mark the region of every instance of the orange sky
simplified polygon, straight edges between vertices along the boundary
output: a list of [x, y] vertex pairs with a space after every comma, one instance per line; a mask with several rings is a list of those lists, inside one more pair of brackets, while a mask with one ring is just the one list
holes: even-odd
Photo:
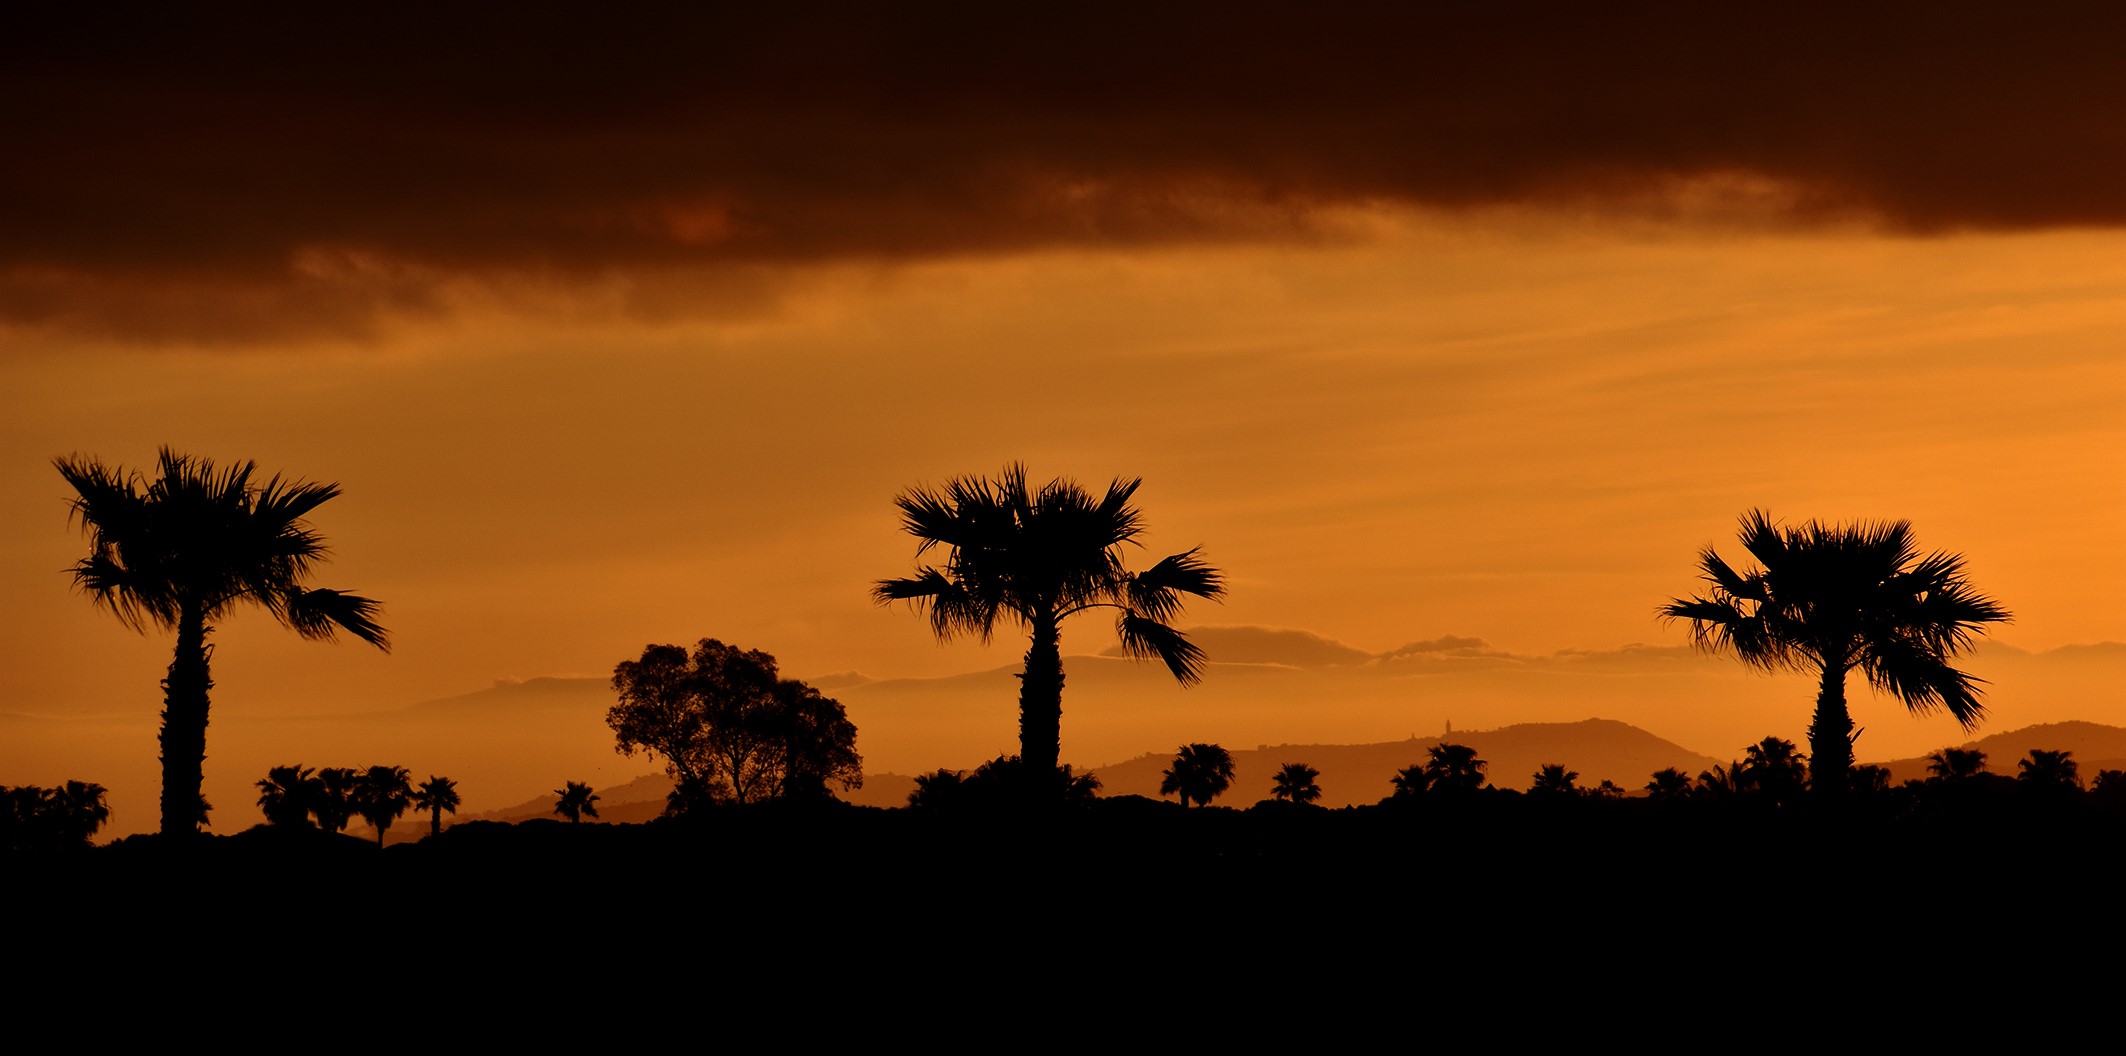
[[[1925, 23], [1856, 16], [1832, 28], [1658, 7], [1551, 19], [1380, 13], [1300, 23], [1286, 8], [1176, 5], [1116, 38], [1089, 7], [1076, 24], [1019, 26], [924, 5], [825, 20], [679, 13], [644, 26], [580, 26], [534, 8], [519, 24], [311, 25], [314, 11], [209, 27], [175, 14], [109, 24], [23, 22], [0, 34], [0, 111], [19, 159], [0, 178], [0, 631], [11, 645], [0, 671], [0, 784], [92, 779], [113, 786], [117, 832], [153, 827], [154, 719], [169, 637], [134, 635], [69, 591], [62, 571], [83, 552], [50, 458], [72, 452], [143, 466], [161, 445], [343, 485], [315, 519], [337, 551], [317, 582], [382, 598], [395, 653], [307, 643], [247, 612], [217, 632], [215, 719], [390, 710], [520, 677], [604, 675], [647, 643], [713, 637], [774, 653], [794, 676], [936, 677], [1014, 663], [1020, 644], [935, 646], [917, 617], [871, 606], [867, 585], [911, 567], [890, 503], [901, 488], [1025, 460], [1037, 478], [1143, 476], [1149, 558], [1201, 543], [1233, 588], [1185, 622], [1302, 629], [1372, 653], [1457, 634], [1522, 657], [1686, 640], [1652, 616], [1752, 506], [1789, 518], [1908, 517], [1924, 545], [1963, 552], [1975, 582], [2016, 614], [1994, 639], [2030, 652], [2126, 638], [2126, 354], [2126, 149], [2114, 25], [1996, 25], [1929, 6]], [[1800, 739], [1811, 689], [1797, 678], [1789, 711], [1717, 725], [1679, 701], [1600, 700], [1607, 713], [1716, 755], [1769, 732]], [[1229, 735], [1327, 741], [1404, 729], [1374, 701], [1362, 723], [1310, 698]], [[2057, 677], [2040, 705], [1996, 677], [1997, 712], [2125, 722], [2113, 683]], [[221, 757], [209, 729], [208, 787], [227, 832], [250, 822], [258, 759]], [[1859, 714], [1881, 749], [1913, 755], [1959, 735], [1887, 710]], [[67, 721], [106, 714], [139, 738], [127, 765], [73, 752]], [[506, 790], [466, 789], [472, 810], [521, 799], [573, 775], [533, 774]], [[906, 768], [926, 765], [883, 711], [858, 723]], [[1214, 692], [1157, 704], [1202, 708], [1202, 739], [1225, 735]], [[1490, 726], [1479, 685], [1456, 693], [1458, 728]], [[450, 773], [449, 746], [408, 745], [399, 761]], [[1065, 627], [1067, 653], [1112, 644], [1098, 623]], [[1497, 685], [1501, 722], [1535, 714], [1510, 678]], [[289, 761], [336, 766], [330, 742], [288, 744]], [[1437, 732], [1420, 691], [1407, 725]]]

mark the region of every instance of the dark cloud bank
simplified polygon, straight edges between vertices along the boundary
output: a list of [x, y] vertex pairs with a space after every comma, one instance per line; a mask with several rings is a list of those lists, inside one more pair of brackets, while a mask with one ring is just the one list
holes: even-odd
[[114, 329], [187, 331], [307, 310], [319, 326], [352, 325], [381, 308], [420, 308], [436, 275], [514, 273], [581, 275], [672, 266], [746, 268], [839, 258], [891, 259], [1033, 247], [1315, 237], [1321, 207], [1389, 201], [1451, 208], [1524, 203], [1647, 207], [1681, 179], [1745, 175], [1772, 184], [1785, 219], [1862, 218], [1908, 233], [2117, 223], [2126, 219], [2125, 9], [2114, 5], [2007, 5], [1165, 4], [880, 5], [229, 5], [14, 9], [0, 19], [0, 97], [11, 161], [0, 173], [0, 319], [65, 324], [104, 310]]

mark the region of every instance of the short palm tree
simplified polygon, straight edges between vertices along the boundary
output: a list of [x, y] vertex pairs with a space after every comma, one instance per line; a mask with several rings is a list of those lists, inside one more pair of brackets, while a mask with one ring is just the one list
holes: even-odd
[[1945, 748], [1927, 755], [1927, 768], [1931, 780], [1945, 783], [1967, 781], [1975, 778], [1987, 771], [1987, 757], [1984, 751], [1973, 748]]
[[1484, 786], [1487, 763], [1478, 757], [1474, 748], [1460, 744], [1442, 743], [1430, 747], [1425, 770], [1431, 790], [1453, 793], [1474, 792]]
[[1057, 479], [1033, 491], [1023, 465], [1014, 464], [994, 480], [976, 477], [953, 478], [943, 490], [916, 488], [896, 498], [905, 531], [916, 537], [918, 558], [935, 546], [947, 549], [944, 567], [920, 566], [914, 576], [878, 581], [872, 595], [881, 604], [906, 599], [928, 614], [933, 632], [940, 641], [971, 634], [986, 642], [1000, 619], [1021, 625], [1031, 636], [1020, 680], [1020, 754], [1030, 774], [1047, 773], [1059, 764], [1061, 695], [1064, 682], [1060, 649], [1060, 624], [1070, 616], [1096, 609], [1114, 609], [1122, 651], [1132, 658], [1161, 660], [1184, 687], [1200, 681], [1204, 655], [1173, 623], [1186, 595], [1215, 599], [1225, 592], [1221, 574], [1201, 559], [1197, 548], [1166, 557], [1142, 572], [1130, 573], [1123, 564], [1124, 551], [1143, 531], [1141, 515], [1130, 502], [1141, 481], [1116, 479], [1098, 499], [1072, 480]]
[[1303, 804], [1311, 804], [1320, 799], [1322, 792], [1318, 783], [1320, 772], [1315, 768], [1302, 763], [1287, 763], [1282, 766], [1273, 780], [1273, 799]]
[[271, 767], [266, 777], [255, 783], [261, 792], [257, 802], [268, 822], [276, 826], [302, 828], [311, 824], [310, 817], [320, 796], [321, 784], [313, 769], [297, 765]]
[[1577, 784], [1578, 772], [1570, 770], [1562, 764], [1544, 764], [1534, 773], [1529, 791], [1533, 795], [1544, 797], [1567, 797], [1579, 795], [1581, 791]]
[[1688, 797], [1691, 791], [1691, 780], [1686, 773], [1677, 768], [1669, 767], [1652, 773], [1650, 782], [1644, 787], [1650, 798], [1659, 801], [1679, 801]]
[[376, 765], [369, 767], [356, 778], [351, 801], [354, 811], [375, 828], [379, 847], [384, 845], [386, 831], [410, 806], [413, 794], [409, 773], [405, 767]]
[[176, 631], [175, 654], [163, 684], [161, 832], [168, 837], [198, 833], [211, 681], [208, 638], [215, 625], [244, 604], [259, 606], [304, 638], [331, 640], [340, 629], [383, 650], [389, 647], [376, 602], [360, 595], [305, 586], [309, 575], [328, 552], [324, 540], [305, 520], [317, 507], [339, 494], [338, 485], [286, 481], [276, 476], [262, 485], [254, 483], [255, 463], [246, 462], [221, 470], [208, 460], [178, 455], [164, 448], [154, 477], [78, 457], [57, 459], [54, 465], [75, 492], [72, 514], [89, 537], [90, 553], [71, 570], [75, 585], [129, 626], [143, 632], [151, 625]]
[[1193, 743], [1181, 747], [1169, 768], [1163, 772], [1161, 795], [1177, 794], [1185, 809], [1192, 799], [1198, 806], [1206, 806], [1230, 786], [1234, 772], [1234, 763], [1229, 752], [1220, 745]]
[[327, 767], [317, 771], [316, 797], [311, 808], [320, 828], [333, 833], [343, 832], [354, 813], [354, 797], [360, 774], [351, 768]]
[[1430, 776], [1424, 764], [1415, 764], [1398, 770], [1391, 780], [1392, 793], [1390, 798], [1404, 800], [1416, 798], [1426, 793], [1430, 787]]
[[2031, 749], [2025, 758], [2018, 760], [2018, 772], [2016, 780], [2027, 787], [2050, 790], [2069, 789], [2079, 790], [2082, 786], [2078, 771], [2078, 765], [2071, 757], [2071, 751]]
[[453, 779], [433, 776], [413, 789], [411, 802], [414, 810], [431, 812], [432, 818], [432, 835], [439, 835], [441, 828], [441, 815], [446, 812], [455, 814], [460, 804], [460, 797]]
[[1746, 748], [1741, 771], [1738, 777], [1744, 791], [1759, 795], [1776, 803], [1789, 803], [1797, 801], [1808, 786], [1808, 772], [1806, 761], [1792, 742], [1776, 737], [1768, 737]]
[[1763, 568], [1737, 572], [1709, 547], [1700, 554], [1700, 573], [1711, 589], [1702, 596], [1672, 600], [1658, 611], [1665, 617], [1690, 621], [1693, 644], [1761, 668], [1814, 670], [1820, 683], [1809, 735], [1811, 787], [1826, 795], [1842, 794], [1853, 759], [1854, 727], [1845, 697], [1845, 676], [1857, 668], [1874, 687], [1899, 699], [1916, 715], [1943, 709], [1969, 730], [1984, 716], [1978, 680], [1948, 662], [1969, 647], [1985, 625], [2009, 620], [2009, 612], [1968, 585], [1961, 555], [1918, 552], [1908, 521], [1828, 525], [1813, 521], [1791, 530], [1774, 524], [1767, 513], [1753, 509], [1741, 519], [1741, 542]]
[[601, 797], [595, 794], [590, 786], [585, 783], [568, 781], [563, 789], [554, 790], [558, 798], [554, 812], [567, 818], [572, 824], [579, 823], [583, 816], [600, 817], [595, 804]]
[[99, 784], [69, 780], [50, 792], [48, 802], [61, 842], [70, 846], [84, 846], [90, 842], [95, 832], [107, 822], [110, 814], [104, 787]]

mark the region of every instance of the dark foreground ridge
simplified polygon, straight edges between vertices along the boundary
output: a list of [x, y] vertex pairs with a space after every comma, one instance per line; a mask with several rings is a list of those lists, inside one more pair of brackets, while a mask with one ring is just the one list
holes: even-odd
[[[1935, 990], [1937, 975], [1904, 968], [1941, 950], [2028, 934], [2105, 950], [2126, 936], [2117, 903], [2126, 812], [2088, 799], [2067, 805], [2009, 796], [1922, 816], [1796, 805], [1752, 809], [1692, 802], [1552, 800], [1488, 790], [1465, 797], [1330, 810], [1273, 800], [1247, 809], [1188, 807], [1126, 795], [1053, 809], [876, 809], [833, 803], [771, 803], [640, 825], [469, 822], [393, 847], [309, 828], [271, 828], [181, 842], [141, 835], [98, 848], [7, 857], [13, 964], [35, 967], [27, 995], [72, 978], [97, 978], [108, 993], [301, 1010], [320, 958], [337, 977], [394, 980], [433, 970], [468, 988], [451, 1015], [528, 1024], [512, 1006], [572, 976], [613, 1002], [703, 1001], [723, 1010], [802, 992], [823, 1026], [855, 1039], [993, 1037], [1034, 1001], [1062, 1000], [1115, 1030], [1188, 1001], [1232, 1030], [1251, 1023], [1299, 1031], [1445, 1015], [1450, 1035], [1640, 1039], [1694, 1026], [1728, 1028], [1830, 986], [1882, 1008]], [[2101, 978], [2061, 961], [1988, 986], [1995, 1000], [2022, 989], [2065, 1004]]]

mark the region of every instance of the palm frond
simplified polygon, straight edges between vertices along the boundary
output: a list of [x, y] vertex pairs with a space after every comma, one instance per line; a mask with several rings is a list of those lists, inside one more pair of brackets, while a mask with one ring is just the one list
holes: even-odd
[[334, 639], [336, 629], [343, 629], [361, 640], [387, 652], [390, 648], [387, 631], [375, 620], [382, 610], [378, 601], [355, 594], [336, 590], [289, 587], [284, 590], [272, 607], [285, 623], [305, 638], [330, 641]]
[[1126, 598], [1130, 607], [1143, 615], [1166, 623], [1179, 615], [1182, 593], [1215, 600], [1224, 594], [1223, 574], [1201, 559], [1200, 547], [1164, 558], [1143, 572], [1127, 578]]
[[971, 635], [986, 643], [991, 637], [999, 610], [996, 604], [985, 599], [935, 568], [925, 566], [916, 577], [882, 580], [873, 587], [873, 599], [881, 605], [903, 600], [913, 602], [918, 609], [929, 617], [934, 635], [942, 641], [949, 641], [962, 634]]
[[1875, 642], [1861, 659], [1860, 666], [1871, 685], [1902, 700], [1914, 714], [1925, 715], [1945, 709], [1967, 731], [1975, 730], [1985, 715], [1980, 688], [1985, 681], [1953, 668], [1939, 652], [1918, 635]]
[[1125, 610], [1118, 621], [1117, 632], [1124, 655], [1134, 659], [1157, 659], [1164, 663], [1176, 679], [1185, 687], [1200, 683], [1205, 654], [1181, 632], [1162, 622]]

